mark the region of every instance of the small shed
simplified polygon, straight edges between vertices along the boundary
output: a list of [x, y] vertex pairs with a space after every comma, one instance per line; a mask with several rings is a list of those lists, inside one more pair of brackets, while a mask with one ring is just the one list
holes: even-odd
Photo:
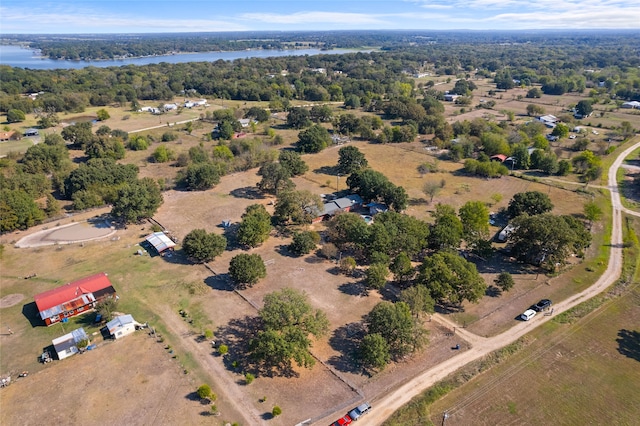
[[88, 342], [88, 337], [86, 333], [83, 328], [79, 328], [67, 334], [58, 338], [51, 340], [57, 354], [59, 361], [80, 352], [76, 345], [83, 340], [87, 340]]
[[110, 335], [116, 340], [126, 336], [133, 333], [136, 329], [136, 327], [142, 325], [137, 322], [134, 319], [130, 314], [115, 317], [113, 320], [109, 321], [106, 325]]
[[33, 128], [28, 128], [30, 129], [25, 130], [24, 135], [26, 137], [38, 136], [39, 133], [37, 129]]
[[149, 235], [144, 239], [153, 246], [156, 251], [160, 254], [168, 250], [172, 251], [176, 244], [163, 232], [156, 232]]

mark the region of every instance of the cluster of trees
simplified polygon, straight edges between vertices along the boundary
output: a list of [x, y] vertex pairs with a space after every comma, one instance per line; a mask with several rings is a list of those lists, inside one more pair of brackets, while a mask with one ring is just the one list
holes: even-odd
[[[510, 237], [512, 253], [520, 260], [542, 266], [549, 270], [555, 270], [557, 266], [565, 264], [569, 255], [574, 254], [581, 256], [583, 252], [591, 243], [591, 235], [583, 222], [570, 215], [554, 215], [550, 213], [553, 208], [553, 204], [547, 195], [538, 191], [531, 191], [515, 194], [508, 206], [507, 211], [508, 216], [513, 219], [511, 223], [515, 228]], [[586, 216], [590, 221], [596, 220], [601, 212], [597, 206], [585, 206]]]
[[371, 169], [366, 168], [355, 171], [348, 177], [346, 182], [351, 192], [359, 194], [366, 202], [375, 201], [383, 202], [395, 211], [401, 211], [407, 208], [408, 202], [408, 196], [404, 188], [396, 185], [391, 182], [381, 173]]

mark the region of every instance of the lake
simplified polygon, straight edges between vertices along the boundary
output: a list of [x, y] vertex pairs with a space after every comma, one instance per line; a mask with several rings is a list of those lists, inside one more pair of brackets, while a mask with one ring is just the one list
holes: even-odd
[[13, 45], [0, 45], [0, 65], [33, 69], [81, 69], [89, 66], [102, 67], [133, 65], [143, 65], [159, 63], [212, 62], [219, 60], [231, 61], [236, 59], [310, 55], [327, 54], [341, 54], [354, 52], [354, 50], [338, 49], [325, 51], [318, 49], [272, 50], [251, 50], [219, 52], [182, 53], [178, 54], [116, 60], [80, 61], [54, 60], [40, 57], [39, 52]]

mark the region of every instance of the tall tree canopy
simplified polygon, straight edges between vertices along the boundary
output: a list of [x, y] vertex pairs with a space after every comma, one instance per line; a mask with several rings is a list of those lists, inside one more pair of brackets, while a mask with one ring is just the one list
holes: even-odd
[[527, 191], [529, 192], [517, 193], [515, 194], [509, 204], [507, 210], [509, 217], [514, 218], [524, 214], [530, 215], [531, 216], [545, 213], [550, 211], [553, 209], [553, 205], [549, 197], [545, 194], [538, 191]]
[[221, 235], [213, 233], [208, 233], [203, 229], [194, 229], [187, 234], [184, 239], [182, 245], [185, 252], [188, 256], [198, 262], [207, 262], [212, 260], [223, 253], [227, 245], [227, 241], [225, 237]]
[[441, 303], [450, 303], [458, 305], [464, 301], [477, 302], [485, 293], [487, 286], [483, 279], [479, 274], [474, 264], [466, 260], [456, 253], [446, 251], [436, 253], [425, 258], [421, 266], [417, 280], [418, 283], [426, 286], [433, 298]]
[[286, 288], [269, 294], [264, 297], [264, 305], [259, 314], [263, 324], [262, 328], [250, 342], [249, 347], [251, 357], [259, 363], [259, 367], [268, 374], [281, 372], [288, 373], [292, 370], [292, 361], [295, 361], [298, 366], [310, 368], [316, 363], [309, 351], [312, 343], [309, 336], [321, 337], [328, 331], [329, 323], [325, 313], [320, 310], [314, 310], [311, 306], [306, 295], [294, 289]]

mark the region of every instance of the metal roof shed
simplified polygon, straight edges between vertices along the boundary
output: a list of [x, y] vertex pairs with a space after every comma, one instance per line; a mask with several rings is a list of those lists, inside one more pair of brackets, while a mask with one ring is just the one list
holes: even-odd
[[146, 237], [146, 241], [152, 245], [156, 251], [160, 254], [167, 250], [173, 250], [176, 244], [163, 232], [156, 232], [151, 234]]
[[52, 340], [52, 343], [60, 360], [64, 359], [75, 354], [79, 352], [77, 345], [80, 341], [89, 339], [86, 333], [83, 328], [79, 328], [67, 334], [58, 338]]

